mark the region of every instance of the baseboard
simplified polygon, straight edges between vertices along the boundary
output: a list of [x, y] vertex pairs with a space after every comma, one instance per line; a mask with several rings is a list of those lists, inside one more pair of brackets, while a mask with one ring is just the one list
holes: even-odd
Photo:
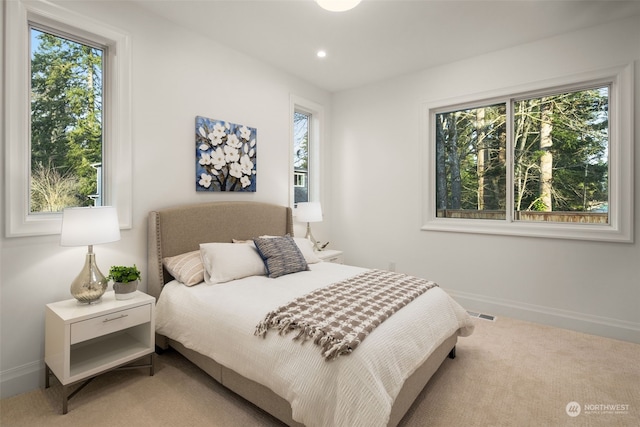
[[466, 309], [478, 312], [489, 313], [566, 329], [640, 344], [640, 323], [632, 322], [548, 307], [491, 297], [453, 290], [446, 291], [450, 295]]
[[44, 385], [44, 365], [43, 361], [36, 361], [30, 363], [6, 370], [0, 372], [0, 398], [6, 398], [34, 390]]

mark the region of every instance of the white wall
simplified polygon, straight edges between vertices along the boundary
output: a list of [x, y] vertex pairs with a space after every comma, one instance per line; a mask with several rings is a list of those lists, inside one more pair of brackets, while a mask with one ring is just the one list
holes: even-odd
[[[334, 95], [332, 103], [334, 156], [332, 160], [334, 216], [341, 219], [331, 224], [335, 246], [344, 249], [347, 263], [386, 269], [394, 261], [398, 270], [436, 280], [469, 309], [541, 322], [640, 343], [640, 246], [637, 232], [634, 244], [587, 242], [583, 241], [420, 231], [423, 190], [422, 148], [425, 142], [422, 133], [422, 104], [472, 93], [479, 93], [556, 78], [595, 69], [635, 62], [635, 141], [640, 133], [640, 16], [618, 22], [474, 58]], [[640, 174], [635, 170], [635, 230], [639, 230]], [[635, 144], [635, 165], [640, 165], [640, 148]]]
[[[142, 290], [146, 289], [146, 227], [148, 211], [176, 204], [221, 200], [251, 200], [287, 205], [289, 201], [290, 156], [289, 129], [290, 95], [294, 94], [324, 106], [328, 116], [330, 94], [245, 56], [155, 17], [125, 2], [60, 2], [63, 6], [126, 31], [132, 35], [133, 65], [133, 228], [122, 232], [122, 241], [94, 247], [98, 264], [104, 273], [110, 265], [135, 263], [143, 270]], [[1, 239], [0, 296], [0, 380], [2, 398], [44, 385], [44, 307], [47, 303], [70, 298], [69, 285], [83, 265], [86, 248], [64, 248], [59, 246], [59, 236]], [[252, 194], [195, 193], [194, 144], [195, 119], [197, 115], [249, 125], [258, 128], [257, 192]], [[328, 156], [328, 148], [322, 156]]]

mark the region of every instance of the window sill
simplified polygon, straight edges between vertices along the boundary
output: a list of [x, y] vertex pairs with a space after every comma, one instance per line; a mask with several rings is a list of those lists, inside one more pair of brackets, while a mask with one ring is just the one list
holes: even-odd
[[434, 231], [497, 235], [580, 240], [628, 243], [633, 243], [633, 233], [631, 229], [617, 228], [609, 224], [575, 224], [516, 222], [482, 220], [490, 223], [480, 222], [475, 220], [437, 218], [429, 221], [420, 228], [424, 231]]

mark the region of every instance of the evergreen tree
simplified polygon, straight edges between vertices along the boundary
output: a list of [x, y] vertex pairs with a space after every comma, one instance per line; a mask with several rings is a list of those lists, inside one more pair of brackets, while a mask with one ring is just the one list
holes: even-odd
[[64, 187], [75, 193], [68, 197], [59, 197], [68, 206], [85, 206], [94, 204], [89, 196], [98, 192], [96, 181], [96, 170], [92, 165], [102, 163], [102, 73], [103, 51], [99, 49], [44, 32], [32, 29], [31, 83], [31, 153], [32, 189], [31, 211], [36, 212], [62, 209], [66, 207], [41, 204], [44, 196], [34, 194], [36, 187], [40, 192], [49, 186], [34, 181], [45, 176], [69, 177], [78, 184]]

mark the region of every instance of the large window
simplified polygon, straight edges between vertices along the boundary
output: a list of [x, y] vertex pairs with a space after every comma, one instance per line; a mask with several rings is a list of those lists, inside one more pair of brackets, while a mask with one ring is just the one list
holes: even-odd
[[426, 224], [424, 228], [555, 237], [589, 238], [609, 240], [631, 241], [631, 203], [618, 195], [631, 193], [630, 164], [626, 156], [632, 152], [630, 125], [625, 123], [623, 106], [631, 94], [623, 95], [624, 71], [616, 74], [584, 82], [579, 82], [486, 100], [429, 109], [431, 152], [429, 160], [433, 166], [433, 177], [428, 180]]
[[30, 63], [31, 77], [30, 100], [31, 111], [30, 130], [30, 213], [59, 212], [66, 207], [102, 205], [102, 190], [97, 183], [101, 183], [103, 137], [103, 65], [106, 46], [94, 46], [82, 41], [71, 40], [68, 36], [62, 36], [33, 24], [30, 29]]
[[131, 228], [132, 167], [131, 156], [131, 50], [129, 34], [47, 1], [5, 1], [3, 33], [5, 64], [12, 64], [4, 69], [5, 177], [5, 233], [9, 237], [60, 233], [61, 209], [67, 206], [110, 205], [117, 207], [121, 228]]

